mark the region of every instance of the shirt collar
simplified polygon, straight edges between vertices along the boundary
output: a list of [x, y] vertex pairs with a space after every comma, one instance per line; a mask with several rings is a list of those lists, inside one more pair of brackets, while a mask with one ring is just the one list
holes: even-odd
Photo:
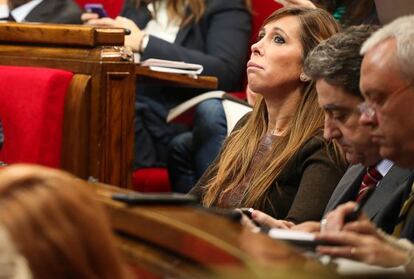
[[383, 177], [387, 174], [394, 164], [392, 161], [385, 159], [384, 159], [376, 165], [376, 169], [380, 172]]
[[13, 17], [16, 21], [16, 22], [20, 22], [24, 21], [27, 16], [34, 8], [40, 4], [43, 0], [32, 0], [27, 3], [20, 6], [14, 9], [10, 12]]
[[4, 4], [5, 5], [0, 5], [0, 18], [7, 18], [9, 16], [9, 12], [8, 5]]

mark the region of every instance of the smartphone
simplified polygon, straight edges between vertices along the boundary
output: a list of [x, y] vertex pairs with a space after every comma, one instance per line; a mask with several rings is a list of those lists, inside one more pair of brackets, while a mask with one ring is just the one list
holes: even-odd
[[89, 4], [85, 4], [84, 8], [86, 12], [91, 13], [93, 13], [98, 14], [99, 18], [106, 17], [108, 17], [108, 15], [102, 4], [94, 3], [87, 3]]
[[111, 199], [123, 202], [129, 205], [151, 205], [149, 204], [158, 205], [162, 204], [177, 205], [184, 205], [197, 204], [197, 198], [194, 196], [186, 194], [172, 193], [154, 193], [150, 194], [134, 193], [114, 193]]

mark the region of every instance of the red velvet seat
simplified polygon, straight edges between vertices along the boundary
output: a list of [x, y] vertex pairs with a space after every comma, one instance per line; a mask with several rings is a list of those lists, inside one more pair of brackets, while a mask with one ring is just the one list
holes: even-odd
[[97, 3], [102, 4], [110, 17], [114, 18], [119, 15], [123, 6], [124, 1], [122, 0], [75, 0], [82, 9], [86, 3]]
[[133, 189], [137, 191], [144, 192], [170, 192], [171, 188], [169, 180], [169, 176], [168, 172], [166, 168], [144, 168], [146, 169], [141, 169], [134, 171], [133, 176]]
[[[168, 173], [167, 169], [163, 168], [150, 168], [146, 169], [140, 169], [135, 171], [133, 175], [133, 189], [137, 191], [148, 192], [165, 192], [171, 190]], [[281, 5], [277, 3], [273, 0], [252, 0], [253, 15], [252, 28], [252, 35], [251, 42], [255, 42], [257, 37], [258, 32], [264, 19], [268, 17], [272, 12], [281, 7]], [[240, 98], [245, 99], [246, 97], [246, 92], [232, 92], [232, 94]]]
[[33, 163], [57, 168], [60, 167], [64, 104], [65, 100], [65, 96], [73, 76], [71, 72], [59, 70], [43, 68], [0, 66], [0, 117], [3, 127], [5, 139], [2, 147], [0, 151], [0, 160], [8, 164], [17, 163]]

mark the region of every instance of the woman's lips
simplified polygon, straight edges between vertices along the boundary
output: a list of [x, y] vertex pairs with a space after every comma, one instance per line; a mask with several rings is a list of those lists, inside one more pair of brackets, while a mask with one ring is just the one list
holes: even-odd
[[247, 64], [247, 68], [250, 69], [252, 68], [263, 69], [263, 67], [251, 61], [250, 60]]

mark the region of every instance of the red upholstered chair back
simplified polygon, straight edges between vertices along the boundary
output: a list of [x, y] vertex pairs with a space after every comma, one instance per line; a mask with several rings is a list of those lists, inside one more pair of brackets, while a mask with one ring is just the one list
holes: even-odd
[[253, 17], [252, 24], [252, 33], [251, 42], [253, 43], [256, 41], [257, 35], [262, 24], [265, 19], [276, 10], [282, 7], [282, 5], [278, 3], [273, 0], [252, 0]]
[[123, 6], [124, 0], [76, 0], [79, 6], [83, 9], [84, 5], [88, 3], [97, 3], [102, 4], [110, 17], [114, 18], [119, 15], [121, 11]]
[[17, 163], [32, 163], [55, 167], [60, 167], [62, 134], [63, 130], [63, 117], [65, 96], [73, 76], [73, 74], [67, 71], [43, 68], [0, 66], [0, 117], [3, 127], [5, 140], [0, 151], [0, 160], [8, 164]]

